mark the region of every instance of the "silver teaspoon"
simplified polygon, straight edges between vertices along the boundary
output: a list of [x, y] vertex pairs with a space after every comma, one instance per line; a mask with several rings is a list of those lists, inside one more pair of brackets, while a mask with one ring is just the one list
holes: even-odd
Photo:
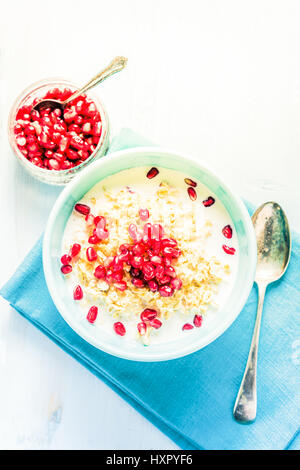
[[52, 108], [50, 109], [59, 108], [63, 112], [66, 105], [71, 101], [93, 87], [102, 82], [107, 78], [116, 73], [121, 71], [126, 66], [127, 62], [127, 58], [120, 56], [113, 59], [109, 65], [94, 77], [86, 84], [78, 90], [72, 94], [69, 98], [62, 102], [57, 100], [51, 99], [46, 99], [41, 101], [32, 108], [38, 111], [47, 108]]
[[289, 262], [291, 250], [291, 237], [288, 222], [285, 214], [281, 207], [275, 202], [267, 202], [258, 208], [252, 216], [252, 220], [256, 234], [257, 244], [257, 266], [255, 280], [258, 287], [259, 300], [258, 304], [256, 321], [249, 354], [247, 364], [234, 407], [233, 414], [236, 420], [244, 423], [248, 423], [254, 421], [256, 417], [257, 407], [257, 388], [256, 384], [257, 362], [259, 336], [263, 305], [266, 289], [269, 284], [279, 279], [285, 272]]

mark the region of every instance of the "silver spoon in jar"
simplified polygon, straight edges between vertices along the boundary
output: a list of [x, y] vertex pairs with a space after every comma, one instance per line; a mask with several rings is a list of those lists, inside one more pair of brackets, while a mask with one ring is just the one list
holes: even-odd
[[268, 285], [273, 282], [278, 280], [283, 275], [287, 268], [290, 259], [291, 247], [291, 237], [288, 222], [285, 214], [281, 207], [275, 202], [267, 202], [258, 208], [252, 216], [252, 220], [256, 234], [257, 244], [257, 264], [255, 280], [258, 287], [259, 300], [258, 305], [256, 321], [249, 354], [247, 364], [234, 407], [233, 414], [236, 420], [245, 423], [253, 422], [256, 418], [257, 404], [256, 378], [259, 335], [265, 292]]
[[127, 58], [120, 56], [114, 58], [108, 66], [94, 77], [86, 84], [78, 90], [72, 94], [69, 98], [62, 102], [57, 100], [51, 99], [45, 99], [36, 104], [33, 108], [35, 110], [40, 111], [46, 108], [52, 108], [50, 109], [59, 108], [62, 112], [67, 104], [74, 99], [103, 81], [112, 75], [123, 70], [127, 63]]

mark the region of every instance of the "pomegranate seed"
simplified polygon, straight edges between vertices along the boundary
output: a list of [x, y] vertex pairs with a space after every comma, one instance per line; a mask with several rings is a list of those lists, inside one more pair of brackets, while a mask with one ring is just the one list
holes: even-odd
[[74, 300], [81, 300], [83, 297], [83, 291], [80, 285], [78, 285], [74, 288], [73, 295]]
[[163, 264], [163, 258], [160, 256], [152, 256], [150, 259], [150, 261], [156, 265], [160, 265]]
[[18, 137], [16, 140], [18, 146], [21, 147], [26, 145], [26, 138], [24, 137]]
[[159, 288], [159, 292], [162, 297], [168, 297], [173, 295], [174, 293], [174, 289], [172, 287], [165, 285], [163, 285], [163, 286]]
[[178, 290], [181, 289], [182, 285], [182, 280], [178, 278], [176, 278], [171, 280], [170, 285], [174, 290]]
[[88, 261], [92, 262], [96, 260], [97, 258], [97, 253], [94, 249], [93, 247], [89, 247], [88, 249], [87, 247], [86, 254]]
[[140, 219], [143, 221], [146, 221], [149, 217], [149, 210], [147, 209], [140, 209], [139, 212]]
[[133, 285], [138, 288], [141, 288], [145, 286], [145, 284], [143, 280], [138, 278], [133, 278], [132, 281]]
[[49, 169], [54, 170], [58, 170], [60, 169], [60, 165], [58, 161], [55, 159], [51, 159], [48, 161], [48, 165]]
[[147, 241], [151, 240], [152, 236], [152, 231], [153, 227], [151, 223], [146, 223], [144, 226], [143, 232], [144, 230], [144, 236], [145, 236]]
[[194, 188], [190, 186], [191, 187], [188, 187], [187, 191], [189, 196], [192, 201], [195, 201], [197, 198], [197, 194]]
[[145, 263], [142, 269], [144, 276], [144, 278], [147, 282], [155, 277], [155, 270], [154, 266], [150, 263]]
[[[98, 223], [100, 228], [105, 228], [106, 223], [106, 219], [104, 217], [100, 216], [96, 216], [95, 218], [94, 216], [94, 224], [97, 228]], [[101, 221], [101, 225], [100, 223]]]
[[149, 326], [151, 326], [153, 328], [158, 329], [162, 326], [162, 322], [158, 319], [157, 318], [153, 319], [153, 320], [149, 322]]
[[137, 238], [137, 228], [135, 224], [130, 224], [128, 228], [128, 230], [130, 237], [134, 240], [138, 239]]
[[155, 177], [159, 172], [159, 170], [157, 168], [153, 167], [148, 171], [147, 176], [147, 178], [151, 179]]
[[152, 309], [146, 309], [141, 313], [140, 317], [143, 322], [149, 322], [153, 320], [157, 317], [158, 313], [156, 310]]
[[130, 259], [130, 263], [134, 268], [138, 268], [138, 269], [142, 268], [144, 261], [144, 260], [142, 256], [132, 256]]
[[99, 227], [99, 225], [98, 224], [95, 230], [95, 233], [100, 240], [103, 240], [108, 238], [109, 236], [109, 231], [105, 229]]
[[193, 321], [193, 322], [196, 328], [197, 327], [201, 327], [203, 318], [202, 317], [201, 315], [195, 315]]
[[165, 268], [161, 265], [157, 265], [156, 267], [155, 274], [156, 279], [159, 281], [163, 278], [165, 274], [164, 269]]
[[98, 313], [98, 307], [96, 306], [91, 306], [89, 310], [86, 318], [90, 323], [94, 323], [97, 317]]
[[70, 250], [70, 255], [72, 258], [78, 255], [81, 249], [81, 245], [76, 243], [74, 244], [73, 244]]
[[72, 271], [72, 266], [70, 265], [63, 265], [61, 268], [61, 272], [65, 275], [71, 273]]
[[95, 270], [94, 272], [94, 276], [98, 279], [105, 279], [106, 273], [106, 268], [102, 265], [98, 265]]
[[90, 212], [90, 207], [84, 204], [78, 203], [76, 205], [75, 203], [74, 209], [78, 212], [83, 215], [88, 215]]
[[233, 234], [232, 229], [230, 225], [226, 225], [222, 230], [223, 235], [227, 238], [230, 239], [231, 239]]
[[153, 292], [157, 291], [159, 287], [158, 283], [154, 280], [150, 280], [148, 283], [148, 285], [149, 289]]
[[169, 284], [170, 280], [171, 280], [170, 276], [165, 275], [161, 277], [160, 280], [160, 284], [162, 285]]
[[193, 187], [197, 187], [197, 183], [189, 178], [185, 178], [184, 180], [186, 184]]
[[205, 200], [202, 201], [202, 202], [205, 207], [209, 207], [215, 203], [215, 199], [214, 198], [210, 196], [211, 197], [209, 197]]
[[183, 325], [182, 330], [190, 330], [194, 328], [192, 324], [188, 323], [187, 323]]
[[101, 241], [100, 238], [97, 237], [97, 235], [93, 235], [88, 238], [88, 243], [92, 244], [96, 244], [100, 242]]
[[166, 238], [161, 241], [161, 243], [163, 248], [166, 247], [176, 247], [177, 245], [177, 241], [173, 239], [167, 238]]
[[127, 289], [127, 283], [125, 281], [121, 281], [114, 284], [114, 285], [118, 290], [123, 291]]
[[141, 322], [137, 324], [137, 328], [139, 333], [141, 336], [145, 335], [147, 328], [147, 326], [145, 322]]
[[137, 243], [133, 246], [132, 251], [132, 253], [135, 255], [140, 256], [144, 254], [145, 250], [145, 246], [141, 243]]
[[175, 257], [175, 258], [179, 257], [181, 253], [180, 250], [178, 250], [172, 247], [166, 246], [168, 247], [163, 248], [162, 252], [165, 256], [170, 257]]
[[152, 238], [154, 238], [156, 242], [157, 241], [161, 240], [164, 234], [164, 230], [162, 226], [159, 224], [154, 224], [152, 228]]
[[169, 266], [165, 268], [165, 273], [166, 275], [171, 277], [174, 278], [176, 277], [176, 273], [175, 269], [171, 266]]
[[123, 336], [126, 334], [126, 330], [124, 324], [120, 322], [115, 322], [113, 326], [114, 330], [118, 335]]
[[234, 249], [236, 248], [225, 246], [227, 245], [222, 245], [222, 247], [225, 253], [230, 255], [234, 255], [236, 250]]
[[61, 258], [61, 262], [63, 265], [67, 265], [70, 264], [71, 260], [71, 256], [70, 256], [66, 254], [64, 254]]

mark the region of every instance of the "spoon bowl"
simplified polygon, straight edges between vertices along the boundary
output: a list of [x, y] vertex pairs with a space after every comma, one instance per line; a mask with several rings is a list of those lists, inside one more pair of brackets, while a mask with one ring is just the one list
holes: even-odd
[[279, 279], [284, 273], [288, 265], [291, 251], [291, 240], [288, 222], [285, 214], [281, 207], [276, 202], [266, 202], [253, 214], [252, 218], [257, 240], [257, 259], [256, 282], [265, 282], [270, 283]]

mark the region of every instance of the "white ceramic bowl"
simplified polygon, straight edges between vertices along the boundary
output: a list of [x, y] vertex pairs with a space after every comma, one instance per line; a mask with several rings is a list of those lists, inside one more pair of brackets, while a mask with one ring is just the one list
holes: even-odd
[[[84, 170], [67, 185], [58, 198], [50, 214], [43, 242], [43, 262], [46, 281], [49, 291], [58, 310], [66, 322], [77, 334], [96, 347], [106, 352], [119, 357], [139, 361], [157, 361], [173, 359], [192, 353], [204, 347], [220, 336], [234, 321], [243, 307], [247, 299], [254, 281], [256, 262], [256, 241], [251, 219], [242, 201], [214, 174], [198, 162], [189, 157], [153, 147], [141, 147], [113, 153], [94, 163]], [[86, 321], [80, 320], [79, 308], [72, 299], [65, 295], [66, 289], [64, 276], [60, 273], [60, 261], [62, 240], [64, 229], [75, 203], [98, 182], [108, 176], [123, 170], [139, 166], [158, 167], [163, 167], [180, 171], [186, 174], [199, 180], [215, 194], [226, 208], [233, 222], [238, 239], [239, 247], [239, 256], [238, 271], [232, 294], [225, 305], [223, 305], [211, 321], [204, 322], [203, 326], [192, 334], [182, 338], [162, 344], [155, 344], [145, 347], [138, 342], [126, 342], [125, 338], [114, 334], [110, 335]]]

